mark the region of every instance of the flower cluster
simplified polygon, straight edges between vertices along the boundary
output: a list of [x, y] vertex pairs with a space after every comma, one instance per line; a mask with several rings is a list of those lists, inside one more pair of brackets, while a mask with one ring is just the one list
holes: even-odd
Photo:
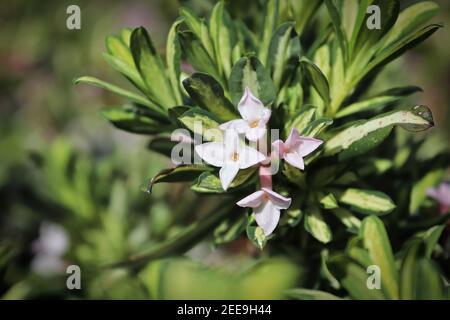
[[[195, 151], [204, 161], [213, 166], [221, 168], [219, 172], [220, 179], [223, 189], [227, 189], [240, 170], [256, 165], [260, 166], [259, 171], [261, 189], [237, 202], [238, 206], [253, 208], [256, 222], [263, 230], [266, 236], [270, 235], [276, 227], [280, 218], [280, 210], [289, 208], [292, 198], [287, 198], [273, 191], [272, 184], [272, 172], [269, 167], [271, 162], [283, 159], [292, 166], [304, 170], [304, 158], [315, 150], [322, 144], [322, 140], [306, 137], [302, 137], [296, 129], [292, 129], [286, 141], [276, 140], [272, 144], [274, 150], [267, 154], [263, 147], [267, 131], [267, 127], [271, 114], [271, 110], [265, 106], [258, 98], [253, 95], [250, 89], [246, 87], [243, 95], [238, 105], [238, 110], [242, 118], [229, 121], [220, 125], [219, 128], [224, 131], [224, 139], [220, 142], [208, 142], [196, 146]], [[250, 142], [256, 143], [258, 150], [246, 144], [243, 135]]]

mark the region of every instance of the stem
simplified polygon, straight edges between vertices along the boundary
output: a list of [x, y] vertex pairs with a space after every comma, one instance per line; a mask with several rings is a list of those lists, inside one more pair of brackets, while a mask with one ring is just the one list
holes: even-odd
[[259, 168], [259, 172], [261, 188], [267, 188], [272, 190], [272, 178], [271, 169], [270, 165], [268, 166], [261, 165]]
[[[272, 190], [272, 183], [271, 162], [269, 157], [268, 163], [265, 162], [261, 164], [259, 168], [259, 172], [260, 182], [261, 188], [267, 188]], [[267, 135], [268, 137], [267, 132], [268, 129], [266, 129], [266, 133], [258, 140], [258, 150], [262, 153], [267, 157], [268, 152]]]

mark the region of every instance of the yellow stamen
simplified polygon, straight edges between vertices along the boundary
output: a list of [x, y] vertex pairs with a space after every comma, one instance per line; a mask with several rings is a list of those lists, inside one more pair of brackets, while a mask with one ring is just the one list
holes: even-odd
[[239, 154], [236, 152], [234, 152], [231, 157], [232, 162], [233, 161], [237, 161], [239, 158]]
[[250, 127], [253, 128], [254, 128], [258, 127], [259, 123], [259, 121], [258, 120], [254, 120], [256, 121], [252, 121], [250, 124]]

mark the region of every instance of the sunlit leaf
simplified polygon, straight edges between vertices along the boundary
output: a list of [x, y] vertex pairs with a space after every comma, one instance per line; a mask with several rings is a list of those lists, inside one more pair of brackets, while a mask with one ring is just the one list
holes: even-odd
[[224, 121], [231, 120], [239, 117], [237, 110], [229, 100], [225, 97], [223, 89], [220, 84], [212, 77], [207, 74], [201, 73], [194, 73], [191, 77], [187, 78], [182, 82], [186, 90], [195, 103], [200, 107], [209, 111]]
[[254, 95], [262, 101], [264, 105], [268, 105], [273, 102], [274, 102], [276, 97], [275, 88], [268, 71], [255, 56], [251, 56], [249, 57], [244, 57], [237, 61], [233, 67], [232, 70], [229, 81], [229, 86], [232, 100], [234, 105], [238, 104], [243, 95], [245, 88], [248, 87]]

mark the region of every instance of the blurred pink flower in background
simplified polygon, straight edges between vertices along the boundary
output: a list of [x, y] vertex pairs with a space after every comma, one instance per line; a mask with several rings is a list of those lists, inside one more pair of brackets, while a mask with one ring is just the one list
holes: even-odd
[[60, 225], [48, 222], [43, 222], [40, 227], [39, 238], [32, 243], [32, 250], [35, 254], [35, 255], [31, 263], [31, 268], [36, 274], [47, 275], [63, 272], [66, 264], [62, 258], [69, 246], [69, 239], [66, 230]]
[[442, 182], [440, 185], [435, 188], [430, 188], [426, 191], [427, 195], [435, 200], [439, 203], [440, 207], [440, 212], [443, 213], [447, 213], [450, 209], [450, 183], [446, 182]]

